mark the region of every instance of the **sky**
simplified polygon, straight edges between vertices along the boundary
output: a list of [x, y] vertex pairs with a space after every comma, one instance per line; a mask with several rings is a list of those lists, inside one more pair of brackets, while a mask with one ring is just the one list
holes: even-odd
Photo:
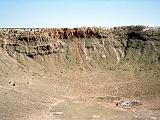
[[160, 0], [0, 0], [0, 28], [13, 28], [17, 27], [26, 28], [45, 28], [50, 27], [48, 28], [63, 27], [80, 27], [84, 26], [89, 27], [89, 26], [106, 27], [120, 26], [129, 25], [137, 25], [156, 26], [160, 26]]

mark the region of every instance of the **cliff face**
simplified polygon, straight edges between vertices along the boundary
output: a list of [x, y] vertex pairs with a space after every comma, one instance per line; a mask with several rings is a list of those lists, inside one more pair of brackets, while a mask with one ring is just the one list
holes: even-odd
[[154, 64], [159, 65], [160, 61], [160, 29], [156, 29], [139, 26], [133, 27], [121, 27], [108, 29], [102, 28], [82, 28], [66, 29], [68, 28], [60, 29], [1, 29], [0, 32], [0, 46], [6, 51], [8, 55], [14, 59], [19, 59], [19, 55], [30, 58], [38, 63], [43, 64], [42, 59], [46, 57], [53, 58], [51, 62], [47, 64], [59, 65], [62, 66], [62, 69], [66, 69], [69, 67], [74, 69], [74, 66], [80, 66], [86, 69], [90, 68], [110, 69], [115, 66], [117, 66], [123, 63], [126, 64], [126, 62], [133, 64], [131, 65], [147, 64], [145, 65]]
[[[66, 72], [73, 71], [82, 71], [86, 72], [92, 71], [103, 72], [112, 71], [116, 73], [122, 73], [132, 75], [139, 76], [139, 79], [146, 77], [149, 79], [154, 79], [152, 82], [158, 86], [154, 88], [157, 94], [159, 90], [160, 81], [159, 83], [160, 61], [160, 29], [156, 28], [150, 28], [142, 26], [131, 26], [127, 27], [102, 28], [79, 28], [69, 29], [67, 28], [55, 29], [0, 29], [0, 34], [1, 66], [6, 69], [9, 73], [2, 69], [1, 76], [7, 76], [11, 73], [10, 66], [13, 71], [19, 71], [19, 67], [20, 68], [39, 73], [43, 72], [48, 73]], [[9, 62], [8, 59], [12, 59]]]

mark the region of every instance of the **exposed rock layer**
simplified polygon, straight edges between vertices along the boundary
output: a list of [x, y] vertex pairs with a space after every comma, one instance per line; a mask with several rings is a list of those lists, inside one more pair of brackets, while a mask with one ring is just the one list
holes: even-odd
[[22, 54], [34, 59], [36, 59], [37, 56], [42, 57], [46, 55], [62, 56], [58, 59], [60, 65], [62, 61], [69, 65], [73, 65], [74, 63], [85, 64], [96, 66], [104, 68], [112, 65], [116, 65], [121, 62], [124, 57], [128, 60], [135, 62], [139, 61], [143, 62], [147, 61], [151, 63], [159, 64], [160, 60], [160, 30], [156, 28], [149, 28], [141, 26], [137, 26], [133, 27], [122, 27], [106, 29], [104, 28], [78, 28], [70, 29], [66, 28], [60, 29], [1, 29], [0, 36], [1, 42], [0, 46], [8, 52], [9, 56], [17, 58], [17, 54]]
[[[150, 90], [157, 91], [152, 94], [159, 95], [160, 87], [160, 81], [159, 77], [160, 67], [160, 28], [150, 28], [142, 26], [129, 26], [127, 27], [103, 28], [77, 28], [71, 29], [67, 28], [55, 29], [28, 29], [0, 29], [0, 36], [1, 56], [3, 56], [1, 59], [1, 65], [3, 69], [6, 65], [6, 71], [10, 71], [10, 73], [6, 73], [4, 69], [1, 70], [1, 76], [9, 76], [12, 72], [9, 70], [14, 68], [12, 67], [8, 67], [14, 60], [14, 64], [11, 65], [15, 67], [15, 60], [16, 62], [16, 66], [13, 71], [18, 71], [17, 67], [18, 68], [28, 69], [25, 71], [31, 71], [35, 73], [46, 73], [57, 74], [57, 72], [63, 73], [74, 72], [77, 70], [88, 72], [89, 71], [105, 72], [112, 71], [116, 74], [116, 80], [120, 77], [122, 73], [127, 75], [131, 77], [131, 79], [139, 79], [136, 81], [134, 81], [135, 85], [131, 82], [131, 83], [126, 82], [122, 87], [118, 85], [119, 89], [118, 89], [114, 88], [113, 94], [116, 94], [115, 89], [116, 89], [117, 93], [122, 92], [127, 90], [128, 86], [130, 86], [130, 93], [134, 90], [134, 96], [136, 93], [135, 88], [136, 90], [137, 85], [139, 89], [145, 89], [144, 94], [151, 95]], [[144, 82], [138, 81], [140, 79], [149, 79]], [[111, 94], [113, 87], [107, 89]], [[5, 60], [9, 60], [10, 57], [10, 61], [6, 62]], [[149, 80], [153, 82], [150, 84]], [[146, 91], [146, 85], [148, 89]], [[11, 77], [13, 78], [13, 74]]]

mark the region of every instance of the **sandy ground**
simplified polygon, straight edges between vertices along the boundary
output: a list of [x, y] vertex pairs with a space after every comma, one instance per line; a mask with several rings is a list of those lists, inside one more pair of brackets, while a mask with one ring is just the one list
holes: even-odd
[[[160, 120], [160, 98], [146, 99], [140, 99], [141, 103], [139, 106], [125, 107], [116, 106], [113, 101], [117, 99], [115, 96], [107, 95], [105, 97], [103, 91], [99, 88], [103, 88], [104, 83], [103, 79], [99, 77], [101, 79], [98, 83], [91, 80], [95, 80], [90, 76], [85, 78], [87, 79], [91, 78], [85, 83], [83, 79], [76, 80], [74, 79], [70, 79], [69, 80], [70, 76], [41, 76], [35, 75], [31, 80], [27, 79], [21, 80], [17, 78], [17, 79], [13, 81], [8, 79], [4, 82], [1, 81], [0, 92], [1, 97], [0, 98], [0, 120]], [[93, 87], [90, 87], [91, 83], [96, 85]], [[136, 98], [128, 98], [131, 99], [138, 99]], [[102, 74], [99, 76], [103, 76]], [[100, 89], [98, 92], [98, 88]], [[122, 98], [125, 100], [126, 98]]]

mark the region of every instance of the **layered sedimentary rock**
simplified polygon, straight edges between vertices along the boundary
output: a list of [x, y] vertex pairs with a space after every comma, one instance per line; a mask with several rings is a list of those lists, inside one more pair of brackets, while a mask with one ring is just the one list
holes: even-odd
[[94, 67], [102, 69], [106, 69], [117, 65], [121, 62], [127, 61], [136, 64], [140, 62], [143, 64], [148, 63], [155, 64], [159, 65], [160, 59], [160, 29], [156, 28], [149, 28], [142, 26], [133, 26], [129, 27], [105, 28], [77, 28], [71, 29], [67, 28], [55, 29], [12, 29], [0, 29], [0, 45], [8, 54], [10, 56], [15, 59], [18, 59], [18, 54], [22, 54], [24, 56], [31, 58], [36, 61], [41, 63], [40, 61], [44, 56], [48, 56], [53, 57], [52, 62], [58, 64], [65, 64], [64, 68], [69, 66], [73, 67], [75, 65], [81, 65], [86, 68]]

